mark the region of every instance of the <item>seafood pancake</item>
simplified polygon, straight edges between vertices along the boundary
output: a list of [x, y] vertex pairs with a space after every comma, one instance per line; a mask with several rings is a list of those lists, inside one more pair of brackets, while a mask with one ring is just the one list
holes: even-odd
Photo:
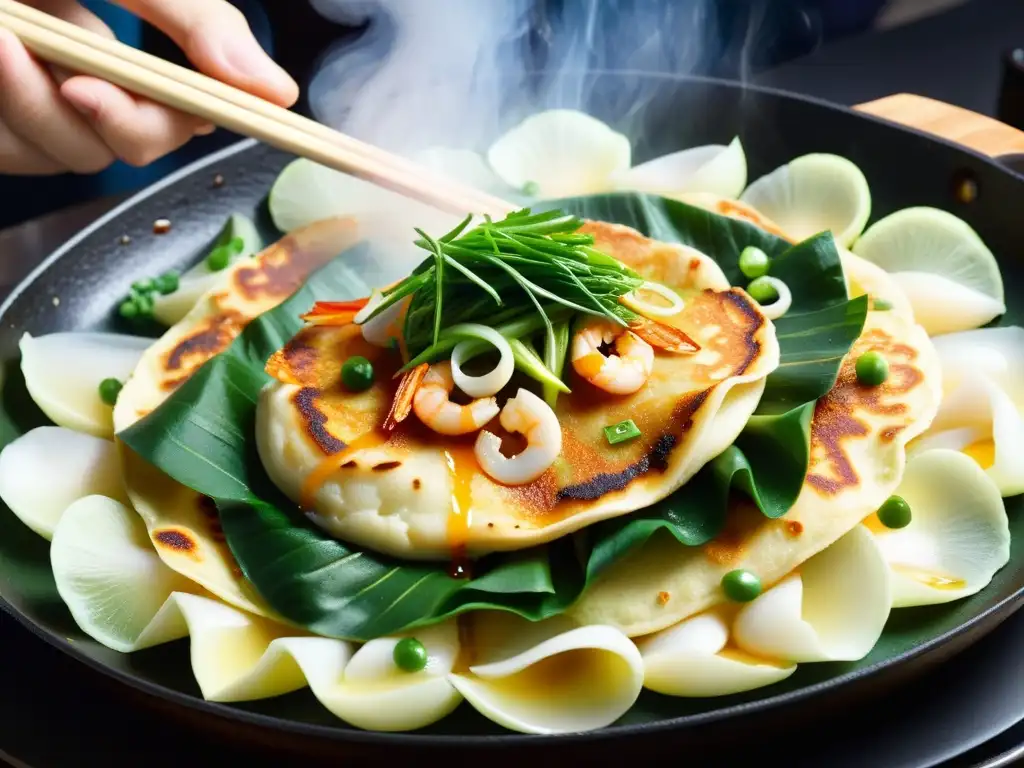
[[[226, 349], [252, 319], [278, 305], [303, 284], [310, 274], [356, 242], [359, 235], [355, 219], [340, 217], [319, 222], [291, 234], [254, 257], [233, 264], [225, 286], [203, 295], [189, 314], [151, 345], [120, 393], [114, 413], [115, 431], [122, 432], [157, 407], [208, 360]], [[146, 524], [156, 550], [167, 565], [233, 605], [264, 616], [270, 613], [237, 567], [220, 530], [216, 509], [211, 501], [164, 474], [118, 441], [127, 494]]]
[[[267, 370], [277, 380], [264, 388], [257, 410], [257, 442], [260, 456], [273, 482], [320, 525], [340, 539], [401, 557], [427, 559], [515, 550], [547, 542], [604, 519], [622, 515], [653, 504], [680, 487], [706, 463], [732, 443], [757, 406], [768, 374], [778, 366], [779, 350], [773, 325], [743, 290], [731, 289], [715, 263], [696, 251], [651, 240], [626, 227], [590, 222], [581, 230], [596, 237], [595, 247], [616, 257], [649, 280], [663, 282], [686, 298], [682, 312], [663, 321], [688, 333], [702, 348], [695, 354], [656, 353], [648, 382], [632, 394], [614, 395], [598, 390], [571, 369], [566, 381], [573, 392], [559, 396], [555, 410], [561, 433], [561, 451], [554, 464], [530, 482], [512, 487], [496, 482], [476, 465], [471, 438], [441, 436], [410, 416], [386, 440], [378, 430], [393, 403], [397, 354], [365, 343], [357, 327], [308, 326], [271, 358]], [[376, 372], [373, 386], [353, 394], [341, 384], [341, 362], [356, 354], [370, 359]], [[631, 418], [642, 433], [635, 440], [609, 446], [603, 428]], [[505, 438], [507, 453], [521, 450], [494, 420], [484, 428]]]
[[[817, 402], [811, 428], [811, 461], [803, 488], [793, 508], [780, 519], [767, 519], [750, 503], [734, 503], [723, 534], [702, 547], [686, 547], [669, 535], [657, 534], [645, 545], [614, 564], [590, 587], [570, 613], [582, 623], [615, 625], [632, 637], [658, 631], [726, 600], [720, 585], [724, 574], [739, 567], [757, 574], [766, 590], [862, 522], [894, 492], [904, 472], [907, 443], [926, 430], [935, 416], [941, 399], [940, 366], [934, 346], [923, 329], [895, 311], [871, 311], [862, 334], [844, 361], [834, 388]], [[854, 369], [857, 357], [870, 349], [880, 352], [889, 362], [891, 378], [879, 388], [859, 385]]]

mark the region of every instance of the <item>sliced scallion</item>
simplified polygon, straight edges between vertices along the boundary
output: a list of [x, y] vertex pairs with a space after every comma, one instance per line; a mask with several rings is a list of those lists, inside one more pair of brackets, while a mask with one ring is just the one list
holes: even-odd
[[604, 428], [604, 434], [609, 444], [614, 445], [639, 437], [642, 433], [632, 419], [628, 419], [613, 425]]

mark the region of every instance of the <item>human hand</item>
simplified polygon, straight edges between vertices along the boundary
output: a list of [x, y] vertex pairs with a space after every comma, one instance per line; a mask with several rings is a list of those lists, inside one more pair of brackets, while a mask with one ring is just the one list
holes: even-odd
[[[65, 72], [35, 59], [11, 32], [0, 28], [0, 174], [43, 175], [67, 172], [96, 173], [120, 158], [134, 167], [145, 165], [186, 143], [191, 137], [212, 132], [213, 125], [128, 92], [102, 79]], [[298, 97], [298, 85], [264, 53], [252, 33], [243, 14], [224, 0], [112, 0], [169, 35], [201, 72], [281, 105], [290, 106]], [[114, 35], [102, 20], [73, 0], [29, 0], [28, 5], [113, 39]]]

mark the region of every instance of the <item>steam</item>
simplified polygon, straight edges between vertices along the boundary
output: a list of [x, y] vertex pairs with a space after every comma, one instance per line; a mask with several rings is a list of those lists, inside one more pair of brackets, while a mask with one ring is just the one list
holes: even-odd
[[[480, 150], [504, 130], [533, 112], [553, 107], [581, 109], [615, 122], [617, 129], [634, 138], [639, 115], [659, 84], [640, 73], [687, 74], [705, 70], [708, 57], [718, 53], [705, 43], [716, 38], [718, 20], [710, 0], [659, 3], [627, 0], [564, 0], [561, 4], [520, 0], [311, 0], [315, 9], [328, 19], [352, 25], [368, 25], [359, 40], [329, 53], [309, 88], [310, 105], [317, 120], [389, 150], [408, 155], [433, 145]], [[609, 70], [632, 73], [618, 80], [613, 93], [595, 87], [595, 73]]]

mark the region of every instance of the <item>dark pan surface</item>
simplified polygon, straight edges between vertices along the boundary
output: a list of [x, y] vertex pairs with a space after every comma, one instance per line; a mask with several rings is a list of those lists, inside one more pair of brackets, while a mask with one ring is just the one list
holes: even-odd
[[[690, 744], [720, 736], [741, 724], [747, 737], [782, 721], [819, 715], [885, 689], [966, 647], [1017, 608], [1024, 597], [1024, 511], [1019, 498], [1007, 501], [1013, 539], [1011, 562], [980, 595], [946, 606], [896, 611], [879, 645], [862, 662], [804, 665], [785, 683], [748, 694], [711, 700], [674, 699], [645, 691], [632, 711], [610, 729], [580, 736], [528, 737], [508, 734], [463, 706], [456, 714], [419, 734], [371, 734], [351, 729], [324, 710], [308, 692], [233, 707], [203, 702], [191, 674], [185, 641], [127, 656], [103, 648], [79, 631], [55, 591], [45, 543], [4, 510], [0, 512], [0, 604], [49, 643], [140, 691], [158, 697], [169, 711], [209, 726], [243, 729], [249, 739], [290, 739], [312, 749], [338, 739], [367, 750], [458, 746], [463, 749], [516, 746], [528, 750], [559, 746], [599, 749], [609, 738], [635, 740], [638, 746], [674, 736]], [[1024, 179], [969, 151], [840, 108], [780, 93], [706, 80], [665, 78], [641, 114], [628, 121], [644, 128], [645, 142], [635, 142], [638, 160], [689, 146], [726, 142], [738, 133], [747, 152], [750, 180], [804, 153], [822, 151], [847, 156], [865, 172], [873, 193], [873, 220], [902, 207], [926, 205], [946, 208], [970, 222], [1001, 260], [1010, 308], [1003, 324], [1024, 322], [1024, 269], [1017, 253], [1019, 212], [1024, 209]], [[25, 331], [37, 335], [63, 330], [118, 329], [114, 308], [135, 279], [196, 260], [228, 214], [236, 211], [256, 215], [270, 235], [263, 199], [277, 173], [290, 157], [264, 146], [245, 143], [210, 158], [139, 195], [91, 227], [42, 265], [0, 309], [0, 358], [4, 366], [0, 443], [46, 421], [24, 391], [18, 367], [18, 340]], [[598, 73], [588, 111], [623, 129], [634, 78]], [[957, 190], [966, 178], [977, 186], [977, 199], [961, 203]], [[173, 227], [167, 235], [154, 235], [153, 221], [168, 217]]]

